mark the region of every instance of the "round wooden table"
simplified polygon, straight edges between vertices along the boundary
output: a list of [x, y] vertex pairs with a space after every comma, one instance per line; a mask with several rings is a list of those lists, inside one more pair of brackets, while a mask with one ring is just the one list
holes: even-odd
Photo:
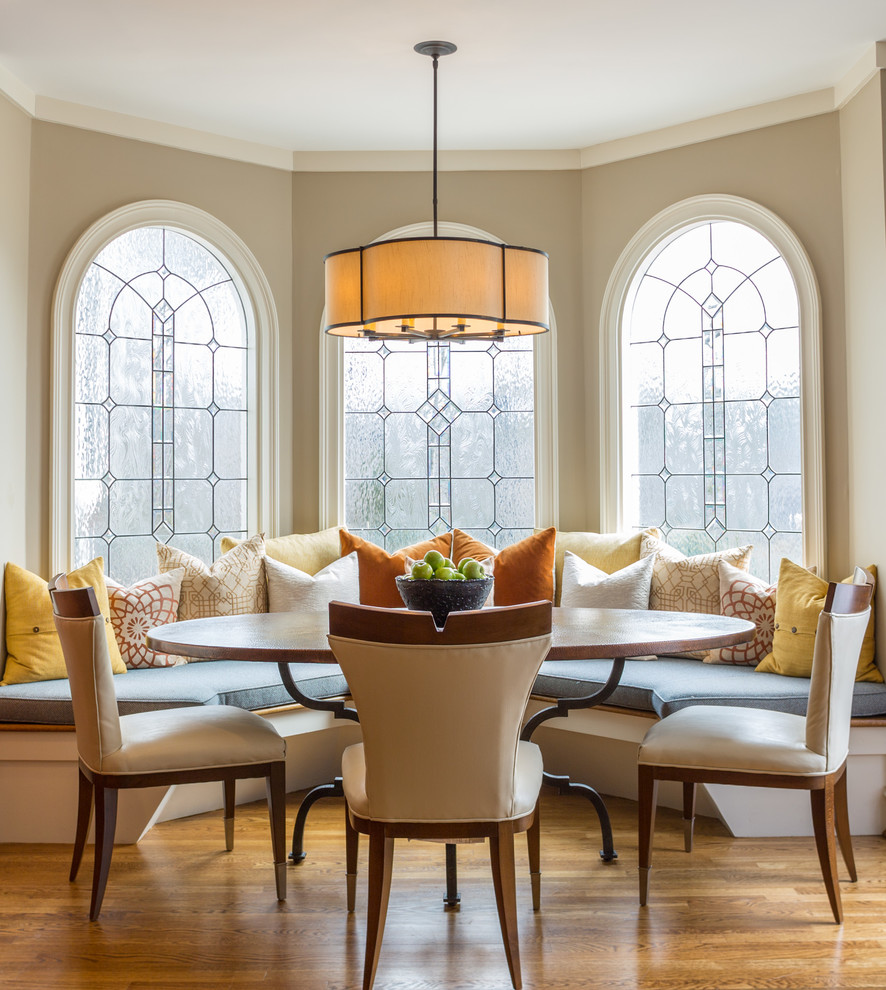
[[[755, 624], [738, 618], [693, 613], [610, 609], [554, 608], [552, 612], [552, 645], [546, 660], [613, 660], [606, 684], [588, 696], [559, 700], [535, 714], [526, 722], [520, 738], [527, 741], [538, 727], [550, 719], [567, 717], [570, 710], [586, 709], [604, 703], [618, 686], [627, 657], [716, 649], [746, 642], [754, 636]], [[291, 696], [305, 707], [334, 713], [334, 717], [360, 721], [356, 711], [341, 700], [316, 699], [303, 693], [289, 671], [289, 663], [335, 663], [335, 657], [328, 643], [328, 614], [324, 612], [302, 613], [266, 613], [187, 620], [151, 629], [147, 635], [147, 647], [158, 652], [209, 659], [277, 662], [283, 682]], [[609, 816], [602, 797], [590, 785], [572, 782], [568, 776], [544, 772], [544, 781], [564, 794], [579, 794], [591, 800], [600, 820], [603, 845], [599, 855], [606, 862], [616, 859]], [[342, 797], [341, 777], [312, 789], [299, 808], [293, 832], [291, 859], [297, 863], [304, 859], [303, 836], [308, 811], [320, 797]], [[447, 904], [457, 904], [454, 846], [447, 847]]]
[[[607, 609], [553, 608], [552, 648], [546, 660], [603, 659], [704, 650], [739, 644], [752, 638], [755, 628], [752, 623], [731, 617], [677, 612]], [[326, 612], [305, 613], [267, 613], [194, 619], [154, 628], [147, 633], [147, 647], [159, 652], [210, 659], [267, 661], [281, 663], [309, 662], [332, 663], [334, 658], [328, 643], [328, 616]]]

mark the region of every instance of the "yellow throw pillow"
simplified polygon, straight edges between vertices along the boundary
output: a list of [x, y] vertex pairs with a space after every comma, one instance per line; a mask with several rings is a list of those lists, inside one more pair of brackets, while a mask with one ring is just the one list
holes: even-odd
[[660, 537], [660, 533], [655, 527], [632, 533], [603, 534], [580, 531], [570, 532], [558, 531], [556, 535], [555, 556], [555, 605], [560, 606], [565, 555], [568, 550], [589, 564], [610, 575], [640, 560], [641, 556], [641, 539], [644, 535], [656, 538]]
[[[755, 669], [759, 671], [799, 677], [811, 677], [814, 643], [819, 615], [823, 609], [829, 583], [784, 557], [781, 562], [776, 594], [775, 625], [772, 653], [766, 656]], [[874, 627], [874, 613], [873, 608], [862, 646], [855, 680], [883, 683], [883, 677], [874, 663], [875, 644]], [[877, 568], [873, 565], [866, 568], [874, 578], [876, 587]], [[851, 583], [851, 576], [842, 583]]]
[[[6, 644], [8, 655], [2, 685], [68, 678], [61, 645], [54, 624], [52, 606], [47, 582], [38, 576], [12, 563], [7, 563], [5, 568], [6, 632]], [[126, 668], [120, 653], [111, 623], [108, 597], [103, 570], [103, 558], [99, 557], [66, 575], [71, 588], [93, 587], [101, 612], [105, 619], [108, 648], [114, 674], [125, 673]]]
[[[340, 549], [339, 526], [314, 533], [306, 534], [294, 534], [265, 540], [265, 552], [268, 557], [313, 576], [341, 557]], [[221, 543], [222, 554], [226, 553], [242, 542], [230, 537], [223, 537]]]

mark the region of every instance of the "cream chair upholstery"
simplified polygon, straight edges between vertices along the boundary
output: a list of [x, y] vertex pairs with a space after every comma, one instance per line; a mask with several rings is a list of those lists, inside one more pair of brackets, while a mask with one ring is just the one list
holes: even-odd
[[[871, 585], [866, 583], [830, 585], [816, 632], [807, 716], [765, 710], [715, 706], [687, 706], [650, 728], [639, 749], [639, 818], [640, 904], [647, 903], [658, 780], [683, 781], [685, 850], [691, 852], [696, 783], [704, 782], [805, 789], [810, 791], [813, 823], [821, 868], [835, 921], [843, 921], [836, 860], [835, 831], [852, 882], [856, 877], [848, 817], [846, 770], [854, 680], [860, 651], [870, 614]], [[856, 572], [856, 581], [864, 581], [867, 572]]]
[[346, 677], [359, 714], [364, 740], [343, 753], [343, 787], [347, 803], [347, 873], [356, 874], [357, 833], [369, 834], [369, 896], [363, 988], [372, 987], [382, 940], [391, 874], [394, 839], [402, 837], [447, 840], [488, 837], [500, 924], [513, 986], [521, 987], [516, 915], [513, 834], [528, 829], [534, 907], [538, 907], [539, 841], [537, 805], [542, 778], [542, 757], [537, 745], [519, 740], [526, 705], [534, 680], [551, 644], [551, 603], [450, 614], [442, 631], [436, 628], [431, 614], [331, 603], [329, 642]]
[[232, 848], [236, 779], [265, 777], [267, 783], [278, 900], [286, 899], [285, 846], [285, 742], [270, 723], [254, 713], [227, 706], [181, 708], [119, 716], [104, 626], [93, 588], [68, 590], [61, 575], [50, 588], [58, 631], [71, 686], [79, 760], [79, 798], [77, 827], [70, 878], [76, 878], [95, 808], [95, 856], [90, 919], [98, 918], [107, 880], [113, 847], [119, 789], [219, 780], [224, 782], [226, 846]]

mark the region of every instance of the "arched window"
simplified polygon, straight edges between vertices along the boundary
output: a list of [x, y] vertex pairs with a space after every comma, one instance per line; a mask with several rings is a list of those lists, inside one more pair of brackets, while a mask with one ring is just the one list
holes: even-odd
[[[59, 506], [58, 518], [66, 520], [66, 559], [77, 565], [101, 554], [108, 573], [121, 582], [130, 582], [156, 571], [155, 541], [176, 545], [210, 563], [218, 554], [222, 535], [245, 536], [255, 529], [270, 501], [265, 491], [263, 507], [259, 463], [257, 329], [273, 322], [265, 305], [260, 320], [253, 299], [267, 293], [251, 291], [229, 254], [206, 236], [193, 230], [195, 217], [205, 227], [206, 216], [174, 204], [179, 223], [163, 222], [161, 203], [151, 212], [142, 204], [140, 214], [153, 213], [154, 223], [133, 223], [132, 207], [125, 211], [125, 223], [109, 239], [107, 222], [100, 247], [89, 231], [70, 257], [58, 289], [68, 301], [56, 328], [56, 345], [64, 343], [71, 374], [66, 408], [73, 411], [66, 432], [71, 447], [57, 450], [58, 462], [67, 461], [68, 477], [55, 487], [60, 502], [67, 492], [69, 504]], [[56, 393], [56, 416], [63, 418], [62, 397]], [[74, 255], [82, 271], [73, 288]], [[191, 229], [182, 229], [180, 215], [189, 215]], [[229, 231], [226, 246], [237, 245]]]
[[810, 475], [805, 410], [818, 378], [814, 368], [807, 377], [802, 351], [817, 350], [817, 307], [810, 304], [810, 286], [804, 290], [788, 255], [802, 250], [770, 216], [768, 225], [746, 208], [740, 216], [698, 216], [682, 222], [673, 214], [668, 232], [638, 243], [630, 278], [626, 280], [618, 325], [620, 519], [628, 528], [659, 526], [671, 544], [689, 555], [752, 542], [752, 572], [774, 581], [781, 557], [821, 564], [821, 545], [814, 537], [822, 522], [808, 515], [821, 502], [810, 494], [823, 483]]
[[[328, 338], [321, 350], [326, 364], [322, 449], [337, 454], [325, 462], [324, 520], [328, 525], [343, 524], [359, 536], [392, 550], [458, 527], [491, 546], [502, 547], [531, 534], [535, 526], [555, 521], [555, 481], [552, 403], [552, 332], [540, 338], [526, 337], [501, 341], [381, 342]], [[485, 232], [455, 224], [442, 224], [439, 232], [445, 236], [468, 236], [496, 240]], [[428, 235], [427, 225], [420, 224], [386, 234], [383, 238]]]

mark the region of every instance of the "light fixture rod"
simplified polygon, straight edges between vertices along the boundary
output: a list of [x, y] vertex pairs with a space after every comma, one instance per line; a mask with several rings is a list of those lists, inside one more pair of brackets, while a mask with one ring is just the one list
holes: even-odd
[[432, 194], [433, 218], [433, 237], [438, 238], [438, 198], [437, 194], [438, 182], [438, 64], [440, 56], [454, 53], [457, 49], [456, 45], [450, 42], [442, 41], [427, 41], [415, 45], [414, 50], [420, 54], [430, 56], [433, 61], [433, 190]]

